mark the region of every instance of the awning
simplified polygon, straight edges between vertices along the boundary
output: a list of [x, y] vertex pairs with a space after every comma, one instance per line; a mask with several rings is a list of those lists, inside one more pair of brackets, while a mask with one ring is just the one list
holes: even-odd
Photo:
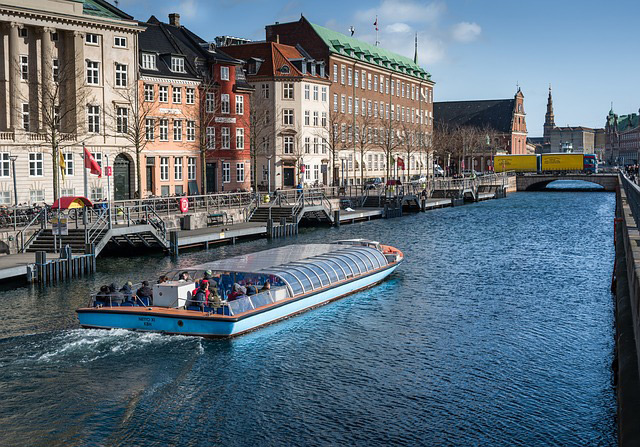
[[53, 205], [52, 204], [52, 209], [71, 209], [87, 207], [93, 207], [93, 203], [87, 198], [80, 196], [65, 196], [67, 197], [62, 197], [55, 201]]

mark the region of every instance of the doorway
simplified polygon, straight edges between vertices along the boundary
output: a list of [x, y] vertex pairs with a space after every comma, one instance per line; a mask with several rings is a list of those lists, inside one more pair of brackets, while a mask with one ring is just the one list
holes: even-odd
[[216, 163], [211, 163], [207, 162], [206, 165], [206, 194], [217, 192], [217, 187], [216, 189], [217, 181], [217, 174]]
[[286, 187], [293, 187], [294, 185], [294, 167], [283, 167], [283, 186]]
[[133, 177], [132, 172], [133, 164], [129, 157], [125, 154], [121, 153], [116, 156], [113, 167], [114, 200], [126, 200], [131, 199], [131, 195], [134, 188], [132, 181]]

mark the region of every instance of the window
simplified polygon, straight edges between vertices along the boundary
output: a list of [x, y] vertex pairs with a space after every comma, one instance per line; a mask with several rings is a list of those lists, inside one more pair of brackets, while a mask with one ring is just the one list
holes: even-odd
[[222, 167], [222, 179], [224, 183], [229, 183], [231, 180], [231, 176], [230, 163], [228, 162], [223, 162]]
[[43, 153], [35, 153], [31, 152], [33, 153], [29, 153], [29, 175], [32, 177], [39, 177], [43, 175]]
[[59, 78], [59, 60], [57, 59], [53, 59], [52, 62], [52, 76], [54, 81], [57, 82], [58, 82]]
[[262, 84], [261, 86], [262, 96], [263, 98], [268, 99], [270, 96], [270, 89], [269, 84]]
[[168, 181], [169, 179], [169, 158], [167, 157], [160, 157], [160, 180], [163, 181]]
[[210, 149], [214, 149], [215, 147], [215, 128], [213, 127], [207, 127], [206, 130], [206, 147]]
[[319, 180], [319, 174], [320, 166], [316, 164], [316, 165], [313, 166], [314, 170], [314, 180]]
[[146, 140], [150, 141], [154, 140], [154, 135], [155, 123], [154, 119], [149, 118], [145, 118], [145, 136]]
[[118, 48], [127, 48], [127, 39], [126, 37], [116, 36], [114, 38], [114, 46]]
[[128, 109], [125, 107], [116, 107], [116, 131], [119, 133], [127, 133], [128, 129]]
[[241, 150], [245, 149], [244, 148], [244, 131], [245, 129], [241, 127], [237, 127], [239, 128], [236, 128], [236, 149]]
[[341, 95], [341, 113], [345, 113], [346, 109], [346, 97], [345, 95]]
[[230, 95], [228, 94], [222, 94], [221, 97], [221, 113], [225, 114], [229, 114], [230, 112]]
[[93, 61], [86, 61], [87, 79], [87, 84], [94, 85], [99, 85], [99, 72], [98, 68], [100, 63]]
[[313, 114], [313, 126], [318, 126], [319, 124], [319, 115], [318, 111], [314, 111]]
[[239, 115], [243, 115], [244, 113], [244, 97], [241, 95], [236, 95], [235, 98], [236, 103], [235, 101], [236, 114]]
[[74, 160], [73, 153], [72, 153], [67, 152], [62, 154], [65, 164], [65, 168], [64, 170], [65, 176], [73, 176], [74, 174]]
[[352, 84], [353, 75], [353, 71], [352, 68], [348, 68], [348, 75], [347, 82], [350, 87]]
[[354, 107], [355, 115], [358, 115], [359, 113], [359, 98], [356, 97], [355, 100]]
[[144, 100], [147, 102], [153, 102], [154, 100], [154, 85], [150, 84], [144, 84]]
[[23, 38], [27, 38], [28, 36], [28, 29], [25, 27], [20, 27], [18, 33], [19, 31], [19, 37]]
[[328, 126], [327, 125], [327, 112], [322, 112], [322, 118], [321, 125], [324, 127]]
[[188, 180], [192, 181], [197, 179], [196, 178], [196, 167], [197, 161], [196, 157], [189, 157], [188, 160], [188, 166], [187, 164], [188, 172]]
[[87, 108], [88, 128], [88, 132], [95, 133], [100, 133], [100, 107], [95, 105], [89, 105]]
[[362, 74], [361, 79], [361, 86], [363, 90], [366, 88], [366, 72], [363, 70], [361, 74]]
[[186, 104], [195, 104], [195, 89], [193, 88], [186, 88]]
[[22, 103], [22, 124], [23, 128], [26, 132], [30, 130], [30, 117], [29, 104], [27, 103]]
[[181, 157], [175, 157], [174, 160], [174, 180], [179, 181], [183, 180], [183, 158]]
[[371, 90], [372, 88], [372, 76], [369, 72], [367, 82], [367, 86], [368, 90]]
[[[11, 205], [11, 200], [12, 196], [11, 195], [11, 191], [1, 191], [0, 194], [0, 204], [5, 205]], [[68, 195], [66, 194], [62, 193], [64, 194], [62, 195]], [[64, 191], [64, 190], [65, 189], [61, 190]], [[74, 195], [76, 194], [71, 194]]]
[[305, 137], [304, 144], [304, 152], [307, 154], [309, 154], [311, 150], [310, 143], [310, 137]]
[[283, 112], [283, 124], [286, 125], [294, 125], [294, 110], [292, 109], [284, 109]]
[[395, 94], [395, 82], [391, 81], [391, 95], [394, 96]]
[[359, 71], [357, 70], [355, 70], [354, 77], [354, 85], [357, 89], [359, 86]]
[[100, 167], [102, 167], [102, 153], [94, 153], [92, 152], [91, 154], [96, 162], [97, 162]]
[[215, 111], [215, 94], [207, 91], [206, 96], [205, 109], [207, 113], [214, 113]]
[[388, 94], [389, 94], [389, 79], [386, 79], [385, 83], [386, 85], [385, 93]]
[[221, 66], [220, 69], [220, 76], [221, 80], [229, 81], [229, 67], [225, 66]]
[[166, 197], [169, 196], [170, 192], [170, 186], [168, 185], [164, 185], [162, 186], [161, 187], [161, 195], [162, 197]]
[[160, 141], [168, 141], [168, 127], [169, 127], [168, 123], [168, 119], [160, 119], [159, 124], [159, 137]]
[[304, 112], [304, 124], [305, 126], [309, 126], [310, 124], [310, 111], [306, 110]]
[[353, 98], [350, 96], [348, 99], [348, 113], [351, 114], [353, 113]]
[[184, 58], [180, 57], [176, 57], [174, 56], [172, 57], [171, 58], [171, 70], [172, 72], [181, 73], [185, 73]]
[[322, 102], [327, 102], [327, 98], [328, 88], [326, 87], [322, 87]]
[[230, 149], [230, 128], [226, 127], [222, 127], [221, 130], [221, 149]]
[[308, 85], [304, 85], [304, 99], [306, 100], [310, 100], [310, 85], [306, 84]]
[[182, 120], [173, 120], [173, 140], [176, 141], [182, 141]]
[[283, 98], [286, 99], [294, 99], [294, 87], [293, 83], [284, 83], [283, 86]]
[[367, 112], [368, 116], [372, 116], [372, 101], [369, 100], [368, 103]]
[[338, 112], [338, 95], [334, 93], [333, 100], [333, 110], [334, 112]]
[[127, 66], [122, 64], [116, 63], [115, 66], [115, 86], [118, 87], [126, 87], [127, 85]]
[[338, 68], [337, 64], [333, 64], [333, 82], [338, 82]]
[[294, 146], [294, 140], [293, 136], [285, 136], [283, 140], [284, 142], [283, 148], [284, 150], [284, 154], [293, 154]]
[[191, 142], [195, 141], [195, 121], [187, 121], [186, 124], [186, 139]]
[[174, 104], [178, 104], [182, 103], [182, 88], [180, 87], [174, 87], [176, 86], [172, 87], [172, 101]]
[[44, 202], [44, 190], [30, 190], [30, 202], [33, 203]]
[[244, 163], [236, 163], [236, 181], [239, 182], [244, 182], [244, 180], [245, 168]]
[[85, 36], [85, 41], [87, 44], [94, 45], [98, 45], [98, 41], [99, 37], [97, 34], [93, 34], [87, 33]]
[[378, 75], [374, 75], [374, 91], [378, 92]]
[[159, 102], [166, 103], [168, 103], [168, 86], [166, 85], [162, 85], [158, 86], [158, 94]]
[[341, 141], [344, 142], [346, 141], [346, 124], [342, 123], [344, 124], [341, 124]]
[[305, 180], [310, 180], [311, 178], [311, 166], [307, 164], [308, 165], [304, 165], [305, 167]]
[[313, 86], [313, 99], [314, 101], [318, 101], [319, 99], [319, 90], [318, 86]]
[[1, 152], [0, 155], [0, 177], [9, 177], [10, 175], [10, 153], [6, 152]]
[[156, 63], [156, 56], [155, 54], [143, 53], [142, 56], [142, 68], [145, 69], [153, 70], [157, 70]]
[[344, 85], [345, 83], [346, 67], [343, 65], [341, 65], [341, 75], [340, 80], [341, 78], [341, 84]]

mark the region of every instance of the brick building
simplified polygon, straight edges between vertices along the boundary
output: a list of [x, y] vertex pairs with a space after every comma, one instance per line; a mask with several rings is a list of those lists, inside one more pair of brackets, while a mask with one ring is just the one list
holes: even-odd
[[632, 113], [627, 115], [616, 115], [612, 108], [606, 118], [605, 131], [605, 159], [607, 163], [621, 166], [638, 163], [640, 159], [640, 115], [636, 113]]
[[333, 177], [349, 184], [360, 184], [364, 167], [364, 178], [385, 177], [389, 171], [396, 173], [398, 166], [404, 165], [407, 174], [411, 172], [416, 174], [428, 172], [429, 143], [433, 127], [433, 82], [429, 73], [417, 64], [417, 58], [411, 59], [312, 23], [302, 16], [298, 21], [287, 23], [277, 23], [266, 27], [266, 41], [284, 43], [290, 45], [300, 44], [314, 60], [325, 62], [331, 83], [329, 99], [329, 125], [337, 138], [332, 142], [340, 162], [333, 164]]

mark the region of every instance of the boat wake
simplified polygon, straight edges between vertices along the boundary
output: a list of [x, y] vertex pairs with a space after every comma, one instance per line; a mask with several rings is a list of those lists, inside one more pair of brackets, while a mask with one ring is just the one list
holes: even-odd
[[89, 363], [106, 357], [123, 355], [138, 351], [143, 351], [147, 353], [157, 348], [164, 350], [175, 348], [183, 349], [185, 344], [194, 344], [199, 355], [203, 353], [204, 349], [199, 338], [183, 336], [168, 336], [157, 333], [143, 333], [120, 329], [107, 330], [93, 329], [75, 329], [65, 331], [44, 342], [37, 342], [32, 352], [38, 352], [32, 359], [40, 363]]

